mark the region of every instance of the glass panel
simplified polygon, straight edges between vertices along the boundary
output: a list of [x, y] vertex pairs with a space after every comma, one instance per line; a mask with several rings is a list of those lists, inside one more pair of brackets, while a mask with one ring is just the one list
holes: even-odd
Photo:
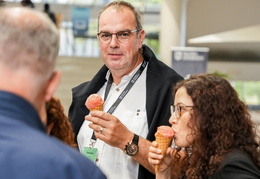
[[247, 105], [260, 105], [260, 82], [258, 81], [234, 81], [232, 82], [231, 82], [234, 88], [235, 88], [239, 95], [240, 99], [244, 101]]

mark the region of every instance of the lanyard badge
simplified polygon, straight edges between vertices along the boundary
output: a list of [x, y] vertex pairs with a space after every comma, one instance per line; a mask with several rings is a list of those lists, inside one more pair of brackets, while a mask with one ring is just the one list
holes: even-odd
[[89, 147], [84, 147], [83, 154], [83, 155], [87, 157], [92, 161], [95, 163], [97, 159], [97, 148]]

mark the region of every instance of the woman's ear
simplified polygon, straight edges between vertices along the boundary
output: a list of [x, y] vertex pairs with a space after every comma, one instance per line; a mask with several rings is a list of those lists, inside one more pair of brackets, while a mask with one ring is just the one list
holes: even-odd
[[61, 76], [61, 72], [56, 72], [58, 71], [54, 72], [48, 83], [45, 95], [45, 101], [49, 101], [51, 99], [55, 92], [60, 82]]

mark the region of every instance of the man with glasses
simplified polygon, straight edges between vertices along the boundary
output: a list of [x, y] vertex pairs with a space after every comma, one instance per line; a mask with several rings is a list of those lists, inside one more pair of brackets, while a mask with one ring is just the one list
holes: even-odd
[[[72, 123], [77, 139], [80, 152], [92, 159], [104, 172], [108, 178], [116, 178], [133, 179], [140, 178], [144, 179], [155, 178], [154, 174], [154, 170], [148, 161], [148, 149], [150, 145], [158, 126], [163, 125], [170, 125], [168, 121], [170, 114], [169, 106], [172, 104], [172, 87], [178, 81], [183, 78], [169, 67], [157, 59], [149, 47], [143, 44], [145, 33], [144, 29], [142, 28], [140, 15], [132, 5], [123, 1], [114, 1], [103, 8], [99, 14], [98, 21], [98, 30], [97, 37], [99, 41], [101, 55], [105, 65], [101, 68], [91, 81], [83, 83], [73, 89], [73, 100], [69, 110], [69, 117]], [[88, 96], [94, 93], [98, 93], [105, 101], [102, 111], [89, 111], [84, 104]]]

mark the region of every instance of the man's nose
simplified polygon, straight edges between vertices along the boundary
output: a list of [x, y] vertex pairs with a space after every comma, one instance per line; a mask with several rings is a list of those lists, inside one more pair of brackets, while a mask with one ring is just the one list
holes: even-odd
[[111, 38], [110, 45], [111, 46], [113, 47], [118, 46], [119, 42], [118, 38], [117, 38], [116, 34], [111, 34]]

